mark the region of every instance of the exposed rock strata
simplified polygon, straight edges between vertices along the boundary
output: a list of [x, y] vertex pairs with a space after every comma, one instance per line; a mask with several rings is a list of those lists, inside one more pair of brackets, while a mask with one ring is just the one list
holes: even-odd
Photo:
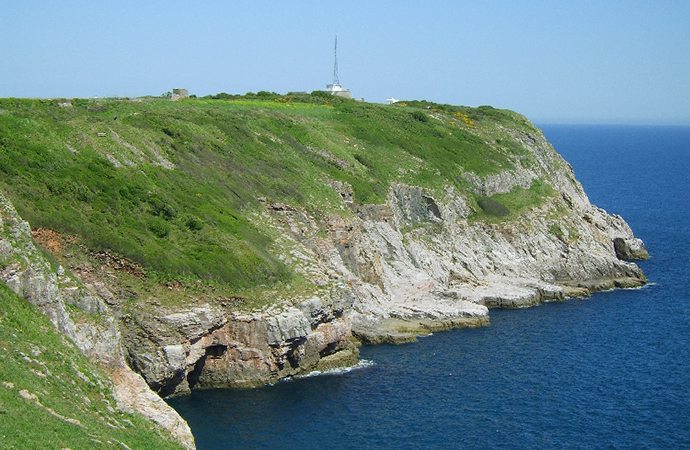
[[[644, 247], [623, 220], [591, 205], [578, 184], [570, 184], [562, 192], [570, 192], [547, 200], [545, 204], [526, 213], [518, 219], [497, 224], [470, 221], [471, 210], [464, 199], [449, 189], [440, 201], [418, 187], [397, 185], [391, 189], [387, 204], [374, 207], [351, 207], [359, 216], [352, 218], [330, 217], [318, 224], [299, 212], [281, 211], [279, 224], [285, 229], [327, 230], [328, 238], [290, 234], [291, 238], [310, 249], [324, 266], [350, 285], [355, 299], [349, 314], [355, 335], [365, 342], [406, 342], [430, 331], [458, 326], [476, 326], [488, 323], [488, 308], [515, 308], [533, 305], [542, 301], [561, 300], [568, 296], [585, 296], [595, 291], [620, 287], [636, 287], [646, 283], [643, 272], [635, 265], [620, 259], [623, 250], [615, 251], [614, 242], [624, 242], [635, 257], [646, 257]], [[573, 177], [568, 177], [570, 183], [576, 183]]]
[[[517, 187], [528, 189], [536, 179], [551, 186], [554, 193], [539, 206], [501, 223], [472, 221], [474, 211], [469, 198], [450, 187], [441, 192], [429, 192], [419, 187], [400, 184], [392, 185], [385, 205], [354, 205], [351, 186], [340, 182], [332, 184], [355, 217], [310, 218], [305, 212], [268, 205], [266, 222], [285, 230], [303, 230], [299, 233], [285, 233], [295, 242], [311, 250], [326, 271], [336, 272], [335, 278], [347, 280], [355, 299], [349, 312], [353, 333], [365, 342], [404, 342], [416, 339], [415, 335], [455, 326], [475, 326], [488, 323], [488, 308], [515, 308], [533, 305], [542, 301], [561, 300], [569, 296], [587, 296], [593, 291], [641, 286], [646, 283], [645, 275], [637, 266], [624, 260], [648, 257], [643, 245], [622, 219], [590, 204], [570, 165], [557, 154], [541, 134], [518, 133], [514, 137], [535, 156], [537, 164], [481, 179], [471, 174], [462, 174], [475, 192], [482, 196], [509, 192]], [[308, 230], [325, 230], [329, 238], [323, 239]]]
[[172, 313], [161, 310], [153, 314], [143, 313], [122, 317], [122, 330], [124, 346], [128, 349], [128, 361], [133, 368], [143, 375], [153, 390], [164, 396], [189, 392], [190, 388], [219, 387], [250, 387], [277, 381], [281, 378], [308, 373], [313, 370], [321, 370], [332, 365], [344, 366], [356, 364], [358, 351], [351, 341], [351, 329], [349, 319], [342, 316], [345, 310], [351, 308], [352, 300], [345, 292], [345, 296], [326, 301], [315, 296], [295, 306], [254, 313], [237, 313], [225, 311], [209, 304]]
[[126, 364], [120, 348], [120, 335], [116, 320], [102, 299], [79, 287], [66, 275], [61, 266], [53, 267], [36, 247], [32, 239], [29, 225], [20, 218], [11, 204], [0, 193], [0, 279], [15, 292], [39, 308], [65, 336], [69, 338], [85, 354], [102, 365], [112, 375], [115, 398], [120, 409], [131, 412], [136, 411], [167, 429], [175, 439], [188, 448], [195, 448], [194, 440], [189, 427], [176, 411], [150, 390], [143, 378]]
[[[435, 330], [489, 324], [489, 308], [517, 308], [572, 296], [585, 296], [596, 290], [640, 286], [646, 282], [643, 272], [626, 259], [647, 257], [644, 246], [623, 220], [591, 205], [570, 167], [538, 133], [519, 133], [504, 129], [534, 156], [534, 165], [480, 178], [471, 174], [460, 175], [468, 184], [467, 191], [484, 196], [509, 192], [517, 186], [527, 190], [536, 179], [552, 187], [554, 194], [535, 207], [500, 223], [477, 221], [471, 195], [452, 187], [433, 192], [404, 184], [391, 185], [385, 205], [355, 205], [352, 187], [339, 181], [330, 185], [341, 197], [344, 215], [314, 213], [261, 199], [266, 210], [252, 219], [259, 225], [280, 230], [277, 245], [284, 249], [283, 260], [319, 288], [318, 296], [280, 300], [270, 309], [243, 313], [202, 299], [192, 306], [120, 309], [118, 296], [88, 268], [76, 271], [89, 291], [74, 286], [58, 289], [58, 274], [45, 263], [18, 263], [10, 256], [16, 253], [38, 254], [30, 239], [28, 226], [13, 213], [2, 216], [16, 238], [0, 240], [0, 253], [4, 256], [3, 280], [39, 307], [85, 352], [111, 365], [119, 400], [126, 406], [149, 415], [184, 440], [189, 431], [144, 388], [143, 381], [161, 396], [184, 393], [195, 387], [254, 386], [332, 366], [355, 364], [357, 352], [352, 336], [365, 343], [407, 342]], [[105, 317], [99, 325], [77, 324], [66, 311], [65, 302], [77, 306], [85, 313]]]

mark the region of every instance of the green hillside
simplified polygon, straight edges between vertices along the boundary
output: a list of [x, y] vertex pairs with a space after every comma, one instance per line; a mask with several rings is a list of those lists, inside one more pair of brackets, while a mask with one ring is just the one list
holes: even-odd
[[[107, 250], [143, 266], [149, 279], [190, 283], [202, 278], [232, 291], [291, 282], [296, 275], [281, 262], [270, 231], [252, 219], [265, 203], [281, 202], [319, 214], [351, 215], [330, 183], [335, 180], [352, 184], [355, 204], [384, 203], [390, 183], [400, 182], [438, 192], [449, 185], [462, 192], [468, 190], [467, 171], [480, 178], [517, 166], [530, 167], [535, 159], [505, 129], [538, 132], [522, 115], [489, 107], [467, 108], [416, 101], [391, 105], [367, 104], [315, 92], [311, 94], [284, 96], [273, 94], [234, 96], [225, 95], [174, 102], [153, 98], [129, 100], [85, 99], [59, 100], [0, 99], [0, 186], [33, 229], [46, 228], [77, 237], [79, 243], [93, 250]], [[540, 185], [500, 201], [507, 204], [531, 204], [550, 191]], [[478, 197], [468, 193], [468, 200], [477, 206]]]
[[116, 411], [110, 381], [107, 375], [62, 336], [38, 309], [13, 293], [4, 283], [0, 283], [0, 449], [117, 448], [160, 449], [181, 447], [162, 437], [164, 432], [139, 416]]

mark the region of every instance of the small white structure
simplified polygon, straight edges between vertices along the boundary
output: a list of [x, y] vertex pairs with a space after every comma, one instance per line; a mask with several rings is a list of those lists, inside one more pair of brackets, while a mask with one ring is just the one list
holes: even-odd
[[387, 104], [393, 104], [398, 102], [400, 101], [392, 97], [387, 99]]
[[325, 91], [333, 95], [339, 96], [347, 98], [352, 98], [352, 95], [349, 89], [343, 89], [341, 85], [339, 84], [328, 84]]

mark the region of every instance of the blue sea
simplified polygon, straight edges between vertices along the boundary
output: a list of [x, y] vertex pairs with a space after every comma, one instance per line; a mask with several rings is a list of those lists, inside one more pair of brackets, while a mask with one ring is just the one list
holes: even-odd
[[191, 425], [199, 449], [265, 448], [288, 449], [482, 449], [490, 448], [665, 449], [690, 448], [690, 127], [661, 127], [542, 125], [546, 137], [573, 166], [592, 203], [625, 218], [637, 236], [644, 240], [652, 258], [640, 263], [651, 284], [642, 289], [601, 292], [587, 299], [575, 299], [518, 310], [491, 310], [491, 326], [441, 332], [410, 345], [362, 347], [360, 369], [291, 380], [252, 390], [207, 390], [168, 400]]

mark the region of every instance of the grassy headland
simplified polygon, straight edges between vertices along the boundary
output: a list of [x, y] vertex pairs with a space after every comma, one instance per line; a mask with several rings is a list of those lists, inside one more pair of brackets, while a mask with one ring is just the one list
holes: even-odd
[[[132, 100], [84, 99], [60, 100], [0, 99], [0, 186], [33, 229], [44, 228], [73, 236], [88, 249], [112, 252], [142, 266], [149, 278], [157, 283], [207, 280], [228, 291], [261, 289], [292, 281], [295, 273], [281, 261], [269, 231], [252, 224], [251, 215], [263, 207], [262, 202], [286, 204], [321, 214], [350, 215], [330, 183], [335, 180], [352, 184], [355, 204], [384, 203], [390, 183], [399, 182], [423, 187], [433, 193], [452, 186], [477, 203], [477, 220], [489, 220], [506, 212], [480, 206], [487, 203], [469, 191], [465, 173], [481, 178], [519, 166], [528, 167], [536, 161], [505, 129], [533, 133], [537, 131], [525, 118], [513, 112], [485, 106], [473, 108], [414, 101], [392, 105], [364, 104], [318, 92], [309, 94], [283, 96], [267, 93], [244, 96], [225, 95], [173, 102], [153, 98]], [[537, 203], [550, 192], [548, 186], [539, 183], [531, 189], [497, 196], [491, 200], [513, 212]]]

